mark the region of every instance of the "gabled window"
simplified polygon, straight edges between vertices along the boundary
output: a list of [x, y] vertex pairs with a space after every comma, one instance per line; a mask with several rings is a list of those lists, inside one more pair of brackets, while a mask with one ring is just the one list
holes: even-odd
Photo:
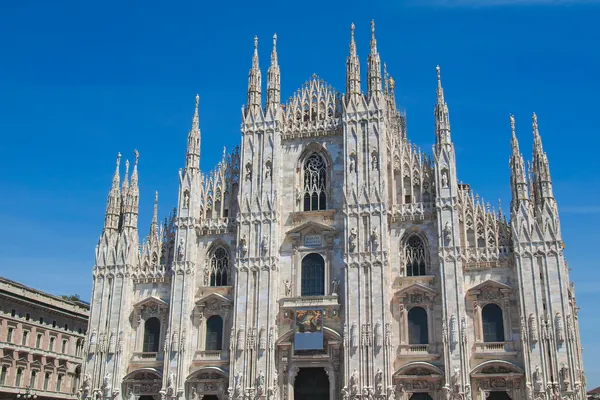
[[327, 166], [322, 156], [315, 153], [308, 157], [304, 163], [303, 168], [303, 191], [304, 211], [308, 211], [325, 210], [327, 206]]
[[426, 249], [422, 239], [418, 236], [413, 234], [407, 238], [404, 248], [404, 253], [406, 265], [406, 276], [421, 276], [426, 275], [426, 268], [428, 259]]
[[221, 317], [217, 315], [214, 315], [207, 319], [206, 328], [206, 343], [205, 350], [222, 350], [223, 323], [223, 321]]
[[229, 253], [227, 249], [221, 246], [215, 249], [212, 253], [210, 260], [210, 286], [228, 286], [230, 277], [229, 270]]

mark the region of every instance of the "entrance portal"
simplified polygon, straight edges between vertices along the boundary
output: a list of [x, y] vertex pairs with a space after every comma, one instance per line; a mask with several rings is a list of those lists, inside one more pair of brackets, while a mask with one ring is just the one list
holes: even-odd
[[508, 395], [506, 391], [491, 391], [487, 397], [486, 396], [486, 400], [511, 400], [510, 396]]
[[329, 379], [324, 368], [300, 368], [294, 382], [294, 400], [329, 400], [329, 394], [330, 386]]
[[205, 395], [201, 398], [204, 400], [218, 400], [218, 396], [214, 395]]
[[414, 393], [410, 398], [410, 400], [433, 400], [431, 396], [427, 393]]
[[146, 395], [144, 395], [139, 397], [139, 400], [154, 400], [154, 396]]

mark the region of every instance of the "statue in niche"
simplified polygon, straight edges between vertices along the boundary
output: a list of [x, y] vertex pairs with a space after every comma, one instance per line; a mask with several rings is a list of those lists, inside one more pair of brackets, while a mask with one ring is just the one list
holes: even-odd
[[109, 353], [115, 353], [116, 347], [116, 331], [113, 329], [110, 334], [109, 343]]
[[252, 167], [250, 163], [247, 163], [245, 167], [246, 174], [245, 177], [246, 180], [251, 180], [252, 178]]
[[350, 379], [351, 393], [355, 395], [358, 394], [358, 373], [356, 369], [355, 369], [352, 374]]
[[373, 251], [377, 251], [379, 244], [379, 239], [378, 241], [379, 235], [377, 229], [377, 227], [376, 227], [372, 230], [371, 234], [372, 250]]
[[257, 379], [257, 385], [259, 393], [262, 393], [264, 388], [265, 382], [265, 376], [263, 371], [261, 370], [260, 369], [259, 375]]
[[538, 339], [538, 334], [537, 323], [535, 314], [531, 313], [529, 317], [529, 326], [530, 342], [533, 343], [537, 343]]
[[272, 173], [272, 165], [270, 161], [267, 161], [265, 165], [265, 178], [267, 179], [271, 177]]
[[244, 346], [244, 336], [245, 334], [244, 327], [245, 326], [241, 325], [237, 333], [237, 347], [238, 351], [241, 350], [243, 350]]
[[242, 257], [245, 257], [247, 253], [247, 241], [246, 236], [244, 233], [240, 239], [240, 252]]
[[441, 181], [442, 185], [442, 188], [447, 188], [448, 186], [448, 174], [447, 170], [443, 170], [442, 173]]
[[563, 343], [565, 341], [565, 337], [564, 326], [562, 317], [560, 313], [556, 313], [555, 319], [556, 337], [556, 338], [559, 343]]
[[450, 342], [452, 346], [456, 345], [458, 341], [458, 324], [457, 320], [456, 315], [452, 315], [451, 317], [450, 324]]
[[335, 278], [332, 282], [332, 295], [338, 295], [339, 289], [339, 281], [336, 279]]
[[102, 389], [105, 397], [108, 397], [110, 393], [111, 385], [111, 377], [110, 373], [108, 373], [104, 376], [103, 380]]
[[534, 387], [535, 391], [539, 391], [542, 390], [543, 383], [542, 380], [541, 372], [539, 364], [536, 364], [533, 375], [534, 383]]
[[377, 170], [379, 168], [378, 159], [378, 155], [376, 151], [373, 151], [372, 155], [371, 156], [371, 165], [373, 170]]
[[356, 321], [354, 321], [351, 326], [350, 333], [350, 346], [353, 350], [354, 349], [358, 346], [358, 329]]
[[453, 370], [453, 374], [451, 379], [453, 388], [456, 393], [460, 392], [460, 370], [456, 365]]
[[349, 395], [348, 390], [346, 386], [344, 386], [341, 390], [342, 398], [343, 400], [347, 400], [349, 399]]
[[267, 341], [266, 335], [266, 331], [264, 327], [262, 327], [259, 333], [259, 349], [261, 350], [265, 350], [266, 348], [266, 339]]
[[230, 351], [233, 351], [235, 346], [235, 336], [234, 329], [232, 329], [230, 333], [229, 342], [229, 347]]
[[357, 231], [355, 227], [351, 228], [349, 238], [349, 248], [350, 252], [354, 252], [354, 251], [356, 247]]
[[382, 329], [382, 325], [380, 320], [377, 320], [375, 326], [375, 347], [379, 349], [382, 345], [382, 338], [383, 334]]
[[284, 283], [285, 295], [288, 297], [290, 297], [292, 293], [292, 284], [289, 280], [285, 280]]
[[349, 158], [349, 172], [351, 172], [351, 173], [356, 171], [355, 158], [354, 153], [352, 153]]
[[267, 235], [264, 235], [261, 242], [260, 246], [261, 248], [261, 252], [263, 256], [267, 254], [268, 248], [268, 239]]
[[379, 369], [378, 369], [375, 375], [375, 383], [376, 393], [378, 394], [382, 394], [383, 390], [383, 374], [381, 370]]
[[444, 239], [448, 246], [449, 244], [449, 247], [452, 243], [452, 229], [449, 221], [447, 221], [444, 226], [443, 231]]
[[181, 262], [183, 260], [184, 254], [184, 243], [185, 245], [183, 238], [180, 238], [180, 241], [177, 252], [177, 261]]
[[189, 202], [190, 198], [188, 190], [184, 191], [183, 202], [183, 207], [184, 209], [188, 209], [189, 207]]
[[394, 400], [396, 399], [396, 395], [394, 386], [388, 386], [387, 389], [387, 399], [390, 400]]
[[198, 396], [197, 395], [197, 391], [196, 386], [193, 386], [191, 390], [191, 399], [193, 400], [197, 400]]

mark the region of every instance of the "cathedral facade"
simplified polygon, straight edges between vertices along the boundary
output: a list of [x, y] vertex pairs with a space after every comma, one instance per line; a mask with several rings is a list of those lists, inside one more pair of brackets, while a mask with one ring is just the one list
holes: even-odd
[[141, 241], [138, 231], [138, 153], [129, 178], [129, 162], [122, 182], [119, 156], [107, 204], [104, 226], [96, 251], [90, 319], [80, 397], [108, 400], [222, 399], [395, 399], [410, 400], [585, 399], [585, 384], [575, 296], [563, 252], [560, 223], [547, 157], [543, 149], [535, 113], [532, 119], [534, 150], [531, 165], [527, 170], [516, 139], [514, 117], [510, 117], [512, 135], [510, 216], [494, 210], [458, 179], [447, 105], [438, 68], [435, 110], [435, 144], [430, 156], [407, 141], [405, 116], [396, 109], [393, 80], [381, 64], [372, 23], [366, 92], [361, 90], [361, 74], [352, 24], [344, 95], [313, 75], [284, 105], [280, 98], [280, 78], [275, 35], [267, 78], [265, 103], [256, 37], [242, 118], [240, 147], [226, 154], [210, 174], [200, 172], [200, 137], [198, 95], [187, 142], [185, 166], [180, 172], [178, 204], [169, 218], [159, 224], [157, 195], [149, 235]]

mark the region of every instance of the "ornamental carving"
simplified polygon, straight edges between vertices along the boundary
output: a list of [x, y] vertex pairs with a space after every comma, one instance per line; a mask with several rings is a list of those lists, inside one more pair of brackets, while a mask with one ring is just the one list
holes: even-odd
[[352, 324], [351, 329], [350, 347], [355, 350], [358, 346], [358, 329], [356, 321], [355, 320]]
[[536, 315], [533, 313], [529, 315], [529, 339], [531, 343], [537, 343], [538, 339], [538, 331]]
[[563, 343], [565, 340], [565, 333], [564, 328], [563, 319], [560, 313], [556, 313], [555, 318], [556, 339], [558, 343]]

